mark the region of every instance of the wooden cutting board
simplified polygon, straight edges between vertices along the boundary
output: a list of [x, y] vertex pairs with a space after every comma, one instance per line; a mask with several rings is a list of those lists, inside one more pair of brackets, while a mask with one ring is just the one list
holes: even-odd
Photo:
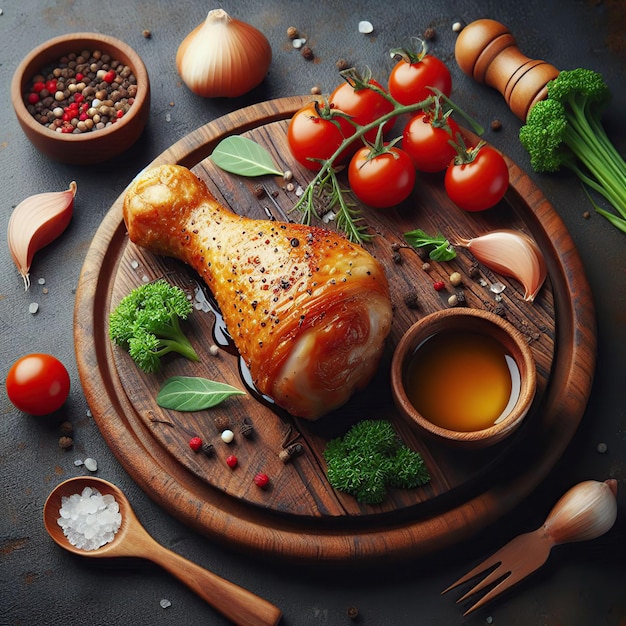
[[[88, 403], [105, 440], [128, 473], [158, 504], [193, 528], [235, 547], [286, 559], [339, 561], [425, 555], [464, 539], [501, 517], [524, 499], [555, 465], [579, 425], [589, 396], [595, 365], [595, 312], [579, 256], [563, 224], [538, 187], [509, 159], [510, 188], [499, 206], [481, 213], [465, 213], [446, 198], [441, 175], [420, 175], [412, 196], [398, 208], [377, 211], [363, 206], [363, 214], [376, 238], [365, 246], [382, 263], [389, 278], [395, 317], [385, 356], [373, 383], [342, 409], [312, 424], [283, 414], [246, 387], [237, 355], [225, 347], [212, 355], [210, 346], [221, 343], [219, 319], [209, 305], [211, 296], [196, 274], [179, 262], [150, 254], [129, 243], [121, 213], [123, 195], [115, 202], [99, 228], [85, 260], [77, 292], [74, 323], [78, 368]], [[397, 414], [390, 395], [389, 365], [393, 349], [405, 330], [420, 317], [448, 306], [447, 299], [455, 291], [447, 279], [453, 270], [463, 274], [465, 306], [498, 311], [526, 335], [537, 362], [538, 394], [523, 427], [503, 444], [478, 452], [461, 451], [423, 440]], [[235, 212], [259, 219], [300, 219], [292, 212], [299, 186], [305, 187], [313, 175], [293, 162], [285, 139], [289, 119], [310, 97], [290, 97], [242, 109], [203, 126], [168, 149], [151, 164], [177, 163], [188, 167], [205, 180], [218, 199]], [[353, 497], [334, 491], [326, 480], [323, 450], [328, 439], [341, 435], [355, 422], [366, 417], [391, 419], [406, 444], [422, 453], [432, 478], [428, 485], [414, 490], [393, 490], [381, 506], [360, 505]], [[108, 340], [108, 314], [125, 294], [143, 282], [163, 276], [187, 290], [197, 307], [185, 327], [200, 356], [200, 364], [172, 357], [158, 375], [144, 375], [125, 354]], [[459, 247], [457, 259], [448, 263], [432, 263], [427, 271], [417, 251], [404, 246], [403, 233], [416, 228], [445, 234], [452, 242], [500, 228], [513, 228], [532, 234], [544, 253], [550, 276], [534, 303], [523, 302], [521, 285], [481, 267], [478, 276], [469, 277], [474, 258]], [[279, 178], [247, 179], [220, 171], [208, 157], [222, 138], [241, 133], [267, 148], [280, 168], [294, 171], [293, 191]], [[155, 399], [161, 384], [172, 375], [204, 376], [248, 390], [247, 395], [230, 398], [218, 407], [198, 413], [184, 413], [158, 408]], [[194, 434], [213, 445], [213, 455], [193, 452], [187, 443]], [[252, 480], [257, 471], [270, 476], [269, 488], [259, 489]], [[499, 302], [488, 287], [497, 280], [507, 286]], [[233, 443], [225, 444], [219, 436], [225, 424], [236, 434]], [[285, 459], [285, 448], [300, 443], [301, 454]], [[240, 464], [231, 470], [224, 458], [235, 454]], [[446, 282], [447, 290], [438, 293], [432, 286], [437, 279]]]

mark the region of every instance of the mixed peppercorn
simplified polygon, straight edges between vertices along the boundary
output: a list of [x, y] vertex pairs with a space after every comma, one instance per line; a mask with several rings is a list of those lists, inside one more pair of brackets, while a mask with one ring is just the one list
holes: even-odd
[[39, 123], [56, 132], [65, 133], [81, 133], [99, 130], [113, 124], [127, 113], [132, 105], [137, 93], [137, 81], [130, 67], [97, 50], [92, 52], [86, 50], [77, 54], [72, 53], [60, 58], [52, 67], [44, 69], [41, 73], [33, 77], [29, 91], [25, 95], [25, 102], [28, 110]]

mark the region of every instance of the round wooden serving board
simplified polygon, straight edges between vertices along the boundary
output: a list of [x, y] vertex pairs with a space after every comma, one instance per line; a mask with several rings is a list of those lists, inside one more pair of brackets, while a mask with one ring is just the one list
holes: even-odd
[[[419, 175], [413, 195], [398, 208], [377, 211], [362, 206], [363, 215], [375, 239], [365, 247], [384, 265], [390, 284], [395, 316], [386, 352], [375, 380], [345, 407], [311, 424], [274, 411], [244, 385], [236, 354], [223, 348], [213, 355], [215, 314], [199, 304], [210, 295], [194, 273], [178, 261], [156, 257], [129, 243], [122, 218], [123, 195], [115, 202], [96, 233], [81, 274], [75, 306], [75, 339], [79, 373], [91, 410], [104, 438], [125, 469], [152, 498], [191, 527], [235, 547], [286, 559], [339, 561], [421, 556], [464, 539], [501, 517], [524, 499], [555, 465], [579, 425], [590, 392], [595, 364], [595, 313], [581, 261], [562, 222], [536, 185], [509, 159], [510, 188], [500, 205], [483, 213], [465, 213], [447, 199], [440, 175]], [[536, 360], [539, 385], [535, 403], [522, 428], [506, 442], [479, 452], [460, 451], [421, 439], [394, 409], [389, 386], [389, 361], [402, 333], [421, 316], [448, 306], [448, 297], [456, 292], [465, 296], [464, 305], [498, 311], [526, 335]], [[313, 174], [295, 165], [286, 142], [288, 119], [310, 98], [292, 97], [252, 106], [211, 122], [172, 146], [151, 164], [177, 163], [188, 167], [205, 180], [218, 199], [234, 211], [259, 219], [300, 220], [291, 210], [297, 200], [298, 186], [305, 187]], [[391, 491], [381, 506], [360, 505], [354, 498], [333, 490], [326, 480], [323, 452], [327, 440], [344, 434], [353, 423], [363, 418], [390, 419], [406, 444], [422, 453], [432, 478], [424, 488]], [[164, 276], [188, 291], [198, 305], [185, 327], [200, 356], [200, 364], [171, 357], [158, 375], [144, 375], [108, 337], [108, 316], [119, 300], [142, 282]], [[418, 227], [432, 234], [442, 232], [452, 242], [504, 227], [531, 233], [544, 253], [550, 276], [534, 303], [523, 302], [521, 285], [480, 267], [479, 275], [470, 277], [474, 258], [460, 246], [455, 261], [431, 264], [426, 270], [417, 251], [405, 246], [403, 234]], [[247, 179], [220, 171], [208, 157], [222, 138], [241, 133], [267, 148], [280, 168], [293, 170], [293, 190], [280, 178]], [[172, 375], [200, 376], [229, 383], [248, 391], [206, 411], [188, 414], [159, 408], [155, 399], [162, 383]], [[187, 443], [193, 434], [214, 445], [214, 455], [193, 452]], [[280, 453], [293, 442], [301, 444], [302, 453], [285, 461]], [[258, 471], [270, 476], [269, 488], [259, 489], [252, 480]], [[461, 290], [450, 286], [448, 276], [458, 270], [465, 278]], [[229, 445], [219, 438], [225, 420], [236, 436]], [[499, 302], [488, 287], [496, 280], [507, 286]], [[233, 471], [224, 461], [228, 454], [236, 454], [240, 464]], [[253, 436], [244, 437], [240, 429], [245, 420], [253, 426]], [[448, 289], [439, 293], [432, 288], [435, 280], [445, 281]]]

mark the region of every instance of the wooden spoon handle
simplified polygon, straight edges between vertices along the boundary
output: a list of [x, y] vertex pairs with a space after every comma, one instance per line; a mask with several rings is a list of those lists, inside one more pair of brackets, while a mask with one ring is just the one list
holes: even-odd
[[143, 555], [161, 566], [186, 585], [207, 602], [229, 619], [239, 626], [275, 626], [280, 621], [282, 614], [280, 609], [262, 598], [242, 588], [195, 564], [155, 542], [148, 554]]
[[546, 84], [559, 74], [559, 70], [545, 61], [530, 59], [519, 50], [515, 39], [506, 26], [494, 20], [482, 19], [471, 23], [462, 30], [455, 45], [455, 55], [458, 65], [464, 72], [478, 81], [495, 88], [500, 92], [515, 115], [524, 121], [533, 105], [547, 96]]

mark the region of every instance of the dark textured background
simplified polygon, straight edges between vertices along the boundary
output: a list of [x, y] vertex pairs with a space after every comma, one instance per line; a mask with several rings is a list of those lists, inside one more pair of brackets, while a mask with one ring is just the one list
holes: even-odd
[[[624, 389], [626, 334], [626, 266], [625, 237], [600, 217], [582, 218], [588, 202], [578, 183], [569, 175], [535, 176], [516, 137], [520, 124], [497, 93], [464, 77], [454, 62], [452, 22], [491, 17], [510, 26], [524, 52], [565, 69], [583, 65], [603, 72], [615, 95], [605, 117], [606, 127], [623, 154], [626, 150], [626, 40], [626, 8], [623, 0], [581, 0], [344, 2], [225, 1], [220, 5], [231, 14], [260, 28], [269, 38], [275, 53], [269, 75], [262, 85], [240, 100], [200, 100], [181, 84], [174, 62], [177, 46], [214, 6], [201, 2], [133, 2], [74, 0], [7, 0], [0, 16], [0, 231], [5, 232], [11, 209], [30, 194], [65, 188], [72, 178], [79, 184], [74, 218], [63, 237], [36, 255], [30, 292], [25, 293], [5, 245], [0, 246], [0, 373], [3, 381], [11, 364], [24, 353], [40, 351], [54, 354], [69, 367], [73, 389], [60, 417], [75, 423], [75, 448], [66, 453], [57, 446], [59, 415], [50, 421], [21, 415], [0, 392], [0, 625], [225, 624], [225, 620], [165, 572], [145, 562], [105, 562], [75, 557], [56, 547], [45, 533], [40, 516], [47, 493], [61, 480], [87, 472], [72, 465], [75, 458], [95, 457], [99, 464], [98, 474], [124, 489], [147, 530], [165, 546], [272, 601], [283, 610], [285, 626], [347, 625], [347, 607], [357, 606], [363, 626], [448, 626], [492, 623], [503, 626], [624, 626], [626, 622], [626, 449]], [[140, 491], [112, 455], [89, 414], [76, 371], [72, 331], [73, 297], [86, 250], [103, 216], [136, 173], [175, 141], [222, 114], [267, 99], [308, 92], [314, 84], [329, 93], [339, 82], [334, 63], [341, 57], [362, 68], [368, 65], [382, 82], [393, 64], [387, 51], [428, 27], [437, 29], [431, 51], [447, 62], [453, 75], [454, 99], [487, 127], [493, 118], [503, 121], [502, 131], [484, 136], [530, 173], [565, 221], [580, 252], [595, 299], [598, 318], [598, 365], [591, 398], [580, 429], [561, 462], [532, 496], [507, 517], [471, 541], [430, 559], [391, 566], [383, 570], [341, 573], [269, 563], [235, 553], [187, 529]], [[9, 85], [14, 69], [26, 53], [48, 38], [72, 31], [99, 31], [123, 39], [143, 57], [152, 83], [152, 105], [148, 127], [137, 145], [121, 158], [93, 167], [58, 165], [39, 154], [25, 139], [10, 108]], [[440, 597], [439, 592], [476, 562], [516, 534], [536, 528], [562, 493], [579, 480], [615, 477], [619, 483], [619, 519], [612, 532], [593, 542], [554, 549], [548, 565], [505, 597], [464, 620], [454, 595]], [[290, 46], [285, 30], [292, 24], [306, 34], [317, 59], [308, 63]], [[376, 28], [372, 36], [358, 34], [357, 23], [368, 18]], [[30, 301], [40, 302], [36, 316], [27, 312]], [[166, 611], [158, 605], [162, 597], [173, 604]], [[39, 278], [44, 277], [49, 293], [42, 295]], [[608, 451], [599, 455], [596, 446], [606, 442]], [[141, 36], [144, 29], [152, 31], [151, 40]]]

